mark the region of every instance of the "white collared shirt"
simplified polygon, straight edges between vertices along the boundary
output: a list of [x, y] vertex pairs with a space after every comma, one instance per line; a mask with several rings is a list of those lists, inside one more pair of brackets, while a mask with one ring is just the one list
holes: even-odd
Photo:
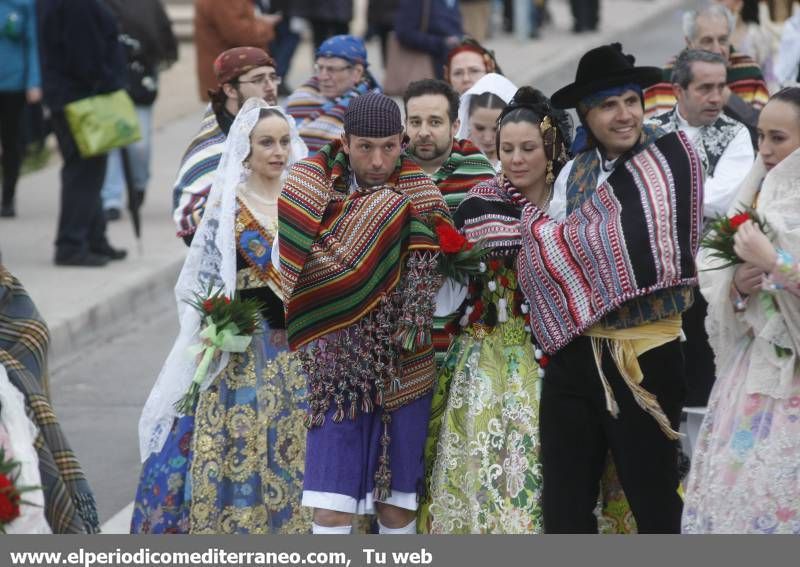
[[[753, 164], [755, 157], [748, 128], [742, 127], [725, 149], [715, 167], [713, 176], [706, 176], [703, 191], [704, 215], [707, 219], [726, 214], [732, 204], [737, 192], [739, 185], [749, 172]], [[679, 128], [687, 134], [696, 146], [701, 144], [702, 131], [700, 127], [691, 126], [681, 115], [680, 111], [676, 108], [676, 116]]]

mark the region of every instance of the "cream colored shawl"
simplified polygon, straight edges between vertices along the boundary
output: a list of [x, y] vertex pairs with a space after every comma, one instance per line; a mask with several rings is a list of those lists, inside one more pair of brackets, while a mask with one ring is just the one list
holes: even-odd
[[[734, 313], [730, 292], [735, 267], [704, 272], [719, 261], [708, 257], [702, 248], [698, 260], [701, 291], [709, 304], [706, 326], [711, 345], [714, 349], [718, 376], [724, 374], [737, 357], [740, 349], [746, 346], [745, 338], [755, 341], [745, 378], [747, 393], [768, 395], [775, 398], [789, 397], [800, 350], [800, 298], [786, 291], [764, 292], [750, 298], [744, 313]], [[758, 194], [757, 211], [768, 223], [773, 244], [791, 254], [796, 260], [800, 260], [800, 148], [788, 156], [768, 173], [759, 157], [741, 185], [729, 214], [752, 204]], [[791, 354], [779, 356], [775, 346], [791, 350]]]

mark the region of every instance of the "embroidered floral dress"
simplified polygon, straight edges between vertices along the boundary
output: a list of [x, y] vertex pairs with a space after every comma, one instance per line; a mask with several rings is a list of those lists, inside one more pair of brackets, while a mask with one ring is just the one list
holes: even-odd
[[756, 211], [769, 227], [766, 233], [779, 253], [771, 273], [764, 276], [760, 291], [745, 300], [731, 293], [735, 267], [712, 270], [713, 262], [705, 258], [700, 265], [700, 287], [710, 303], [706, 325], [716, 359], [718, 374], [700, 430], [686, 487], [682, 529], [685, 533], [741, 533], [800, 534], [800, 264], [800, 244], [798, 226], [800, 207], [796, 182], [800, 175], [800, 148], [767, 171], [760, 156], [739, 189], [736, 203], [753, 203]]
[[[800, 535], [800, 372], [795, 364], [793, 380], [780, 397], [748, 392], [748, 373], [755, 367], [758, 347], [750, 333], [740, 339], [734, 351], [739, 353], [719, 373], [698, 438], [687, 487], [682, 530], [686, 533], [779, 533]], [[769, 318], [778, 307], [772, 300], [771, 294], [790, 294], [800, 297], [800, 267], [789, 253], [781, 252], [777, 268], [764, 280], [766, 290], [748, 300], [760, 302]], [[791, 354], [774, 344], [774, 355], [778, 360]]]
[[178, 417], [161, 452], [150, 456], [144, 464], [136, 496], [131, 529], [132, 533], [303, 533], [309, 532], [310, 518], [300, 505], [305, 455], [305, 384], [294, 357], [289, 354], [277, 277], [270, 258], [275, 228], [262, 226], [243, 202], [239, 201], [239, 210], [235, 224], [237, 251], [237, 286], [243, 297], [257, 297], [265, 303], [263, 332], [256, 335], [244, 353], [231, 353], [229, 363], [200, 396], [194, 414]]
[[461, 327], [445, 359], [435, 392], [426, 451], [427, 494], [420, 509], [419, 531], [434, 533], [536, 533], [542, 531], [538, 420], [539, 410], [540, 373], [527, 323], [528, 314], [516, 281], [515, 262], [519, 244], [519, 215], [525, 199], [512, 188], [494, 180], [475, 187], [456, 212], [455, 221], [471, 242], [482, 240], [492, 249], [485, 274], [471, 283], [459, 323]]

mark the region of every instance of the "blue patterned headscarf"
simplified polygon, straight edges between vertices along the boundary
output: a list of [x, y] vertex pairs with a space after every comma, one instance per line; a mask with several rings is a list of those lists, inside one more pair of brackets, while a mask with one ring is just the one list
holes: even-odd
[[367, 67], [367, 53], [365, 45], [361, 38], [351, 35], [338, 35], [329, 38], [321, 44], [316, 52], [315, 57], [334, 57], [343, 59], [353, 64], [361, 64]]
[[579, 119], [581, 120], [581, 125], [577, 127], [570, 154], [575, 155], [588, 149], [588, 131], [584, 121], [586, 113], [591, 109], [599, 105], [608, 98], [614, 96], [620, 96], [625, 92], [630, 90], [636, 92], [643, 101], [643, 93], [642, 88], [637, 84], [631, 83], [627, 83], [622, 85], [608, 88], [588, 95], [581, 100], [577, 106]]

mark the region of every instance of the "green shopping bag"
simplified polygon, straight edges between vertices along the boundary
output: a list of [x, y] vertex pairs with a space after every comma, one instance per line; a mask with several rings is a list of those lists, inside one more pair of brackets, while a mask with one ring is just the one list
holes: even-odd
[[64, 108], [67, 121], [80, 153], [85, 158], [103, 154], [113, 149], [131, 144], [141, 138], [139, 123], [133, 102], [125, 90], [120, 90], [109, 93], [97, 95], [69, 103]]

